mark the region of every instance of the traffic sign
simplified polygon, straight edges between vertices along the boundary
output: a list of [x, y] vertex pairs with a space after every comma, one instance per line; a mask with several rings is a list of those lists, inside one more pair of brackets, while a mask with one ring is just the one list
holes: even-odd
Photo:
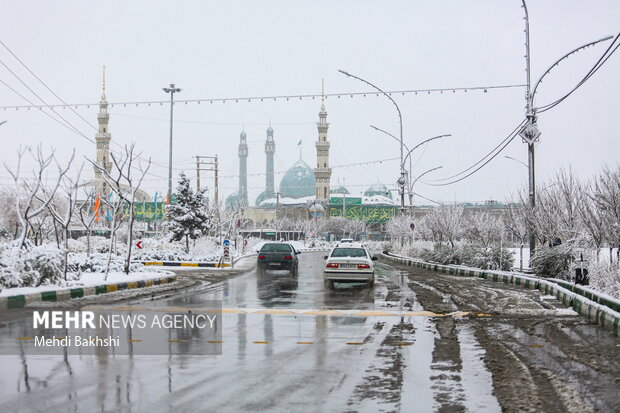
[[226, 246], [230, 246], [230, 240], [226, 239], [224, 240], [223, 241], [223, 245]]

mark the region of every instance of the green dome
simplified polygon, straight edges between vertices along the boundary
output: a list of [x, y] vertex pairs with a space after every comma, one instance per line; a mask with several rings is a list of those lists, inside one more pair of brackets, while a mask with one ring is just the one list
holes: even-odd
[[233, 193], [227, 197], [224, 204], [226, 210], [234, 210], [239, 208], [239, 197], [238, 193]]
[[287, 171], [280, 182], [280, 196], [283, 198], [291, 198], [295, 199], [307, 197], [315, 195], [316, 189], [316, 181], [314, 172], [304, 161], [300, 159]]
[[364, 196], [370, 197], [378, 195], [383, 196], [390, 199], [393, 199], [391, 193], [385, 185], [378, 182], [369, 187], [364, 193]]
[[[267, 194], [266, 191], [264, 191], [260, 193], [256, 199], [255, 204], [257, 206], [261, 206], [261, 203], [267, 199], [275, 198], [277, 196], [274, 194]], [[271, 206], [269, 205], [262, 205], [265, 206]]]
[[350, 194], [349, 190], [345, 187], [343, 185], [339, 185], [339, 186], [335, 188], [330, 191], [331, 194]]

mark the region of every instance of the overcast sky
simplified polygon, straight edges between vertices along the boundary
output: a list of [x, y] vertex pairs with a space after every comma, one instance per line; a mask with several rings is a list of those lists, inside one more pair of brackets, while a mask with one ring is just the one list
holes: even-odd
[[[147, 1], [62, 1], [1, 1], [0, 39], [67, 103], [97, 103], [101, 94], [101, 66], [107, 67], [107, 95], [110, 102], [168, 99], [162, 88], [173, 82], [184, 90], [175, 98], [184, 99], [284, 95], [320, 93], [323, 78], [327, 93], [370, 91], [369, 87], [337, 72], [338, 68], [365, 78], [386, 90], [472, 87], [525, 84], [524, 22], [520, 0], [452, 1], [185, 1], [181, 2]], [[237, 189], [239, 135], [244, 124], [249, 146], [249, 174], [264, 174], [264, 139], [270, 120], [275, 131], [277, 171], [284, 171], [299, 158], [298, 141], [302, 140], [303, 159], [313, 167], [320, 100], [175, 104], [174, 175], [183, 170], [195, 179], [193, 155], [219, 155], [221, 162], [221, 193], [225, 196]], [[466, 169], [495, 147], [524, 117], [524, 88], [394, 96], [402, 110], [405, 142], [410, 147], [431, 135], [453, 134], [416, 151], [413, 176], [438, 165], [444, 168], [427, 176], [429, 180], [447, 177]], [[537, 146], [537, 176], [540, 183], [560, 168], [573, 168], [580, 176], [591, 177], [606, 163], [616, 165], [619, 153], [620, 59], [616, 54], [586, 84], [563, 103], [538, 117], [541, 139]], [[620, 31], [620, 1], [605, 1], [529, 0], [533, 83], [558, 57], [583, 44]], [[385, 97], [367, 96], [327, 99], [331, 165], [338, 165], [387, 159], [399, 156], [399, 143], [369, 128], [370, 123], [398, 135], [397, 113]], [[110, 108], [112, 140], [120, 144], [134, 143], [157, 163], [144, 186], [150, 193], [167, 191], [167, 178], [169, 106], [134, 106]], [[43, 144], [46, 149], [55, 148], [60, 159], [66, 159], [74, 148], [80, 160], [95, 157], [94, 145], [35, 110], [0, 110], [0, 143], [0, 160], [14, 166], [17, 146]], [[439, 201], [464, 201], [503, 200], [526, 183], [527, 169], [504, 154], [527, 162], [526, 145], [516, 138], [500, 156], [469, 178], [454, 185], [437, 187], [418, 182], [414, 191]], [[609, 41], [572, 56], [550, 74], [537, 93], [537, 104], [550, 103], [575, 85], [602, 54]], [[399, 171], [397, 160], [377, 164], [333, 169], [332, 184], [345, 182], [355, 194], [378, 180], [393, 187]], [[1, 46], [0, 59], [49, 103], [60, 103]], [[66, 108], [57, 110], [84, 134], [94, 138], [95, 130]], [[0, 78], [33, 101], [37, 99], [1, 64]], [[0, 106], [28, 104], [0, 83]], [[249, 176], [250, 200], [264, 189], [264, 175]], [[98, 107], [76, 109], [95, 126]], [[0, 184], [8, 184], [7, 172], [0, 171]]]

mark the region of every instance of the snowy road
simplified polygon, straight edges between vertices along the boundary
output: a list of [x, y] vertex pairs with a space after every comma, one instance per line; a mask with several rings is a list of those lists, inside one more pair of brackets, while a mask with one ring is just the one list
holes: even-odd
[[[337, 290], [327, 290], [322, 283], [323, 252], [301, 254], [299, 278], [271, 272], [259, 277], [254, 270], [212, 285], [202, 284], [156, 297], [131, 299], [107, 307], [123, 306], [123, 311], [136, 307], [190, 309], [205, 300], [219, 299], [230, 312], [223, 316], [222, 356], [0, 356], [0, 411], [14, 412], [59, 411], [262, 411], [303, 412], [446, 411], [494, 412], [503, 411], [620, 411], [617, 391], [620, 385], [619, 340], [538, 293], [501, 284], [406, 270], [380, 263], [374, 289], [359, 285], [337, 285]], [[0, 335], [6, 335], [6, 323], [21, 323], [22, 313], [4, 314]], [[331, 315], [320, 315], [326, 309], [336, 311]], [[439, 317], [432, 314], [453, 314]]]

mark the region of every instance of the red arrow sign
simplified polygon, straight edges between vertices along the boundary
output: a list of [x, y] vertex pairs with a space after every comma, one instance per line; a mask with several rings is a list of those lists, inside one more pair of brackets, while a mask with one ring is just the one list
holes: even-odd
[[138, 241], [136, 245], [137, 248], [142, 249], [142, 241]]

